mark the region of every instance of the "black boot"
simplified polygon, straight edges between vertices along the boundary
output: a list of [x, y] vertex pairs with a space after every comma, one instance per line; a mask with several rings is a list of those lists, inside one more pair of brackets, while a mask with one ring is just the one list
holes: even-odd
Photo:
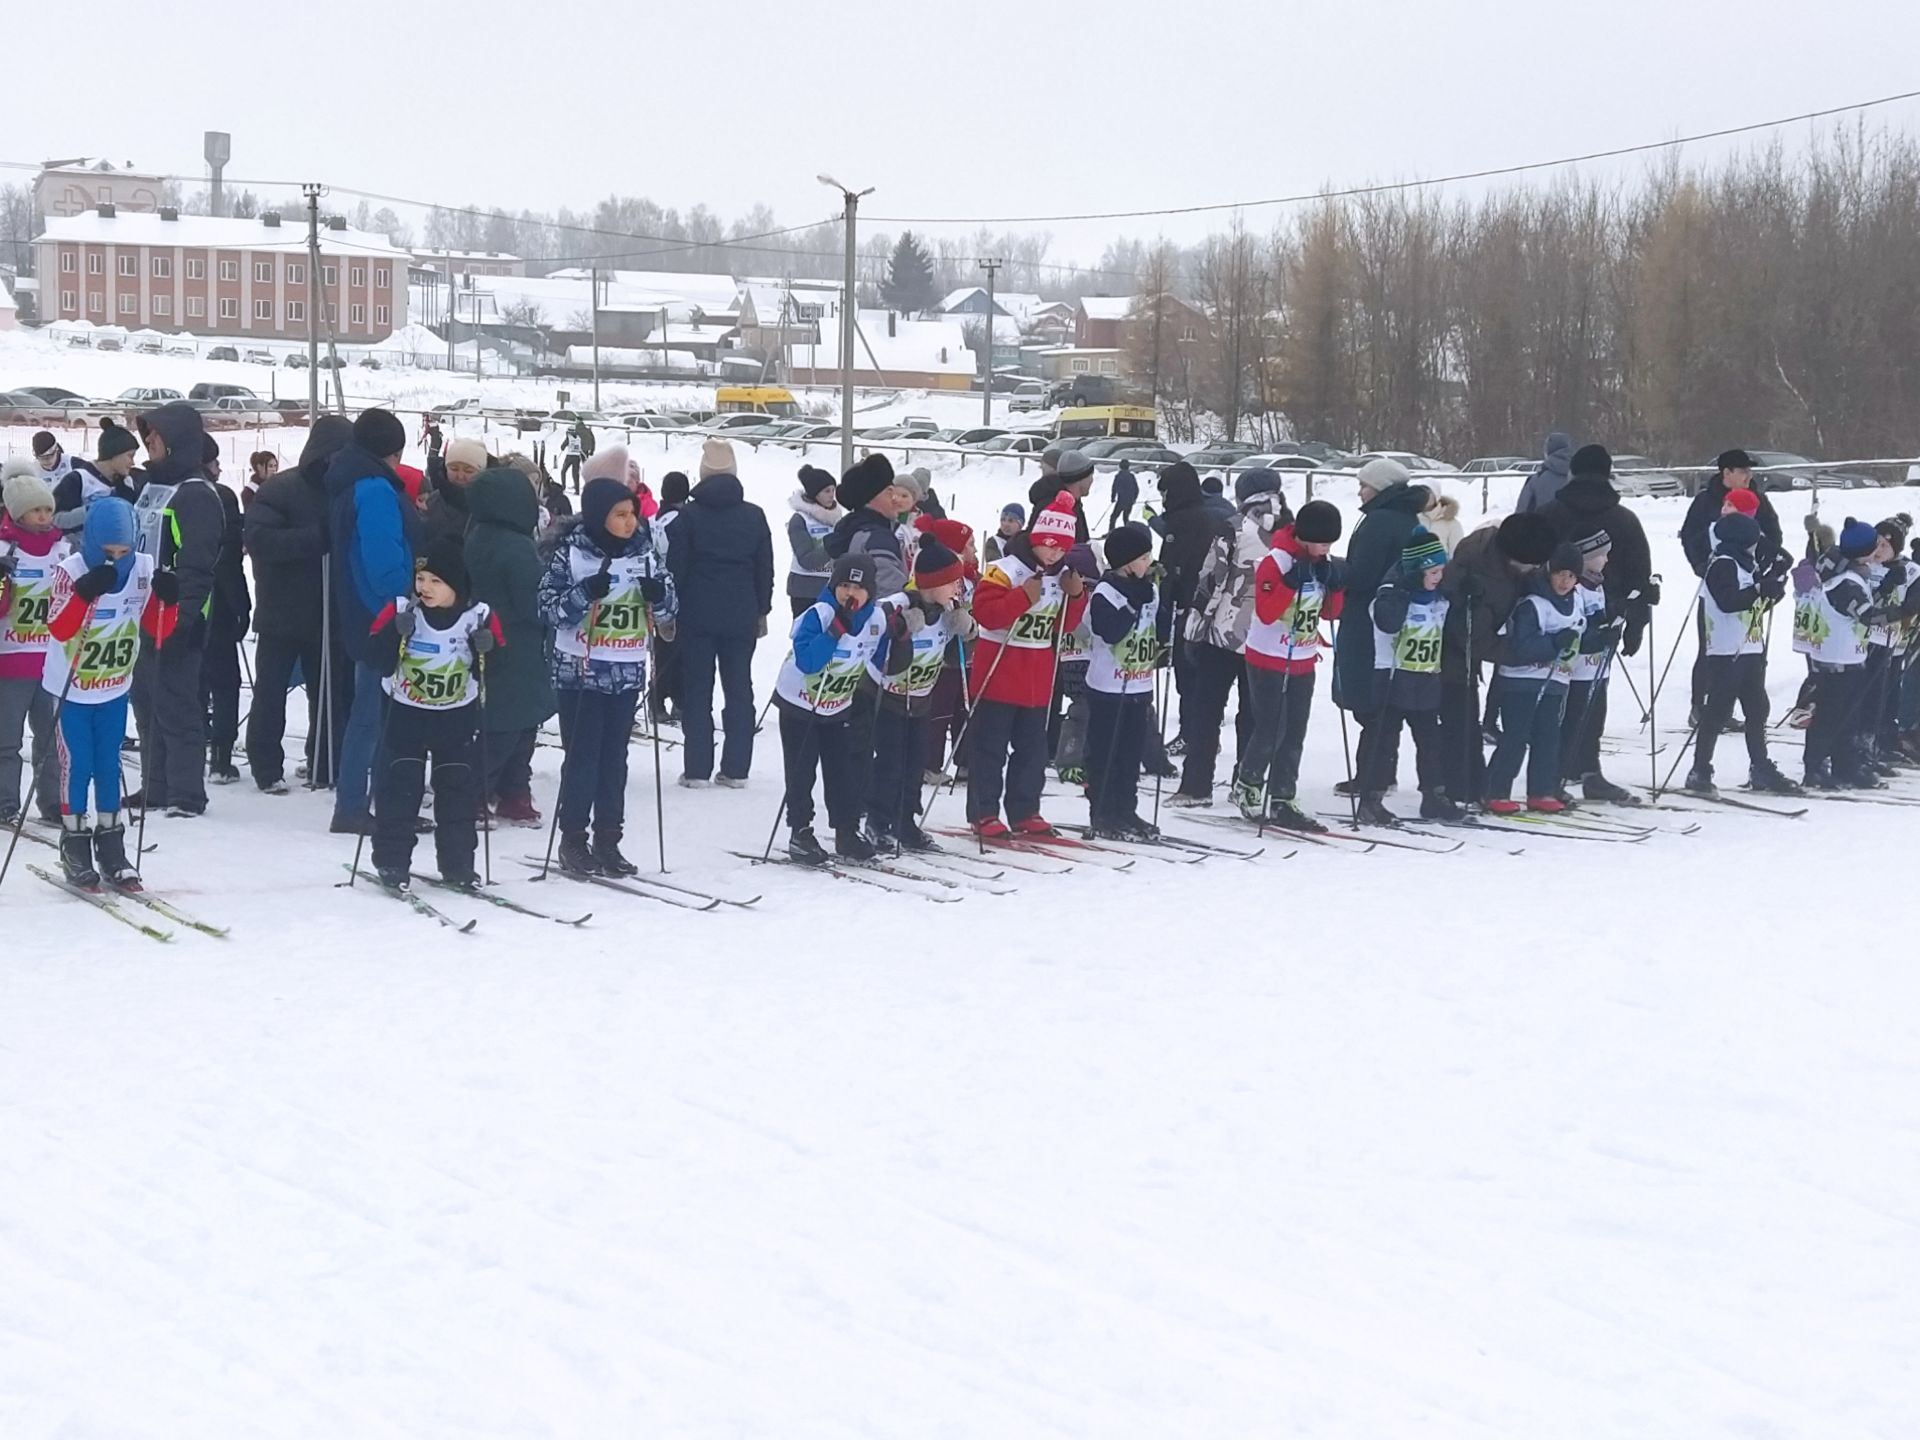
[[225, 744], [210, 746], [209, 768], [208, 772], [209, 778], [213, 783], [226, 784], [236, 783], [241, 776], [232, 761], [232, 746]]
[[68, 883], [86, 889], [97, 889], [101, 882], [101, 877], [93, 865], [92, 852], [93, 833], [84, 815], [63, 815], [60, 854], [62, 871]]
[[378, 882], [384, 889], [396, 894], [404, 894], [410, 892], [411, 876], [409, 869], [397, 866], [380, 866], [374, 871]]
[[877, 855], [890, 856], [900, 854], [901, 844], [889, 827], [869, 820], [865, 828], [863, 837]]
[[1786, 776], [1770, 760], [1750, 767], [1749, 788], [1757, 792], [1785, 795], [1794, 795], [1802, 793], [1801, 787]]
[[923, 853], [938, 849], [935, 840], [917, 825], [909, 822], [896, 833], [901, 849], [909, 853]]
[[626, 877], [638, 874], [638, 866], [627, 859], [620, 850], [621, 831], [595, 832], [592, 850], [593, 859], [600, 874], [612, 877]]
[[1597, 770], [1584, 776], [1581, 781], [1584, 798], [1590, 801], [1623, 804], [1641, 804], [1639, 797], [1632, 792], [1608, 779]]
[[1361, 795], [1355, 809], [1356, 818], [1360, 824], [1388, 827], [1398, 827], [1401, 823], [1400, 818], [1385, 808], [1380, 795], [1370, 793]]
[[798, 863], [809, 865], [822, 865], [827, 863], [829, 858], [810, 826], [801, 826], [792, 831], [787, 848], [789, 858]]
[[1464, 813], [1458, 805], [1448, 797], [1444, 791], [1436, 789], [1423, 794], [1419, 812], [1420, 818], [1424, 820], [1455, 822], [1464, 819]]
[[1822, 760], [1808, 765], [1804, 775], [1804, 789], [1812, 791], [1832, 791], [1840, 788], [1835, 780], [1830, 761]]
[[124, 891], [139, 891], [142, 887], [138, 872], [128, 859], [126, 848], [126, 830], [119, 811], [100, 814], [94, 837], [94, 854], [97, 871], [107, 884]]
[[835, 852], [840, 858], [855, 861], [872, 861], [878, 853], [856, 827], [836, 830], [835, 843]]
[[1697, 764], [1690, 769], [1682, 788], [1688, 793], [1710, 798], [1716, 798], [1719, 792], [1713, 781], [1711, 767]]
[[583, 831], [562, 832], [557, 859], [561, 869], [569, 874], [577, 876], [593, 876], [600, 873], [587, 833]]
[[1327, 827], [1314, 817], [1301, 810], [1293, 798], [1269, 797], [1266, 810], [1265, 825], [1269, 828], [1274, 828], [1305, 834], [1320, 834], [1326, 832]]

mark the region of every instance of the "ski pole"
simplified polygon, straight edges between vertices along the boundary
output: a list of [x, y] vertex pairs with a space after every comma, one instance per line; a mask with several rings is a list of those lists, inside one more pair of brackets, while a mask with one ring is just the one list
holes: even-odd
[[651, 723], [656, 805], [656, 835], [660, 874], [667, 874], [664, 847], [664, 810], [660, 732], [660, 725], [653, 708], [654, 690], [659, 681], [659, 663], [655, 620], [650, 603], [644, 605], [648, 634], [648, 659], [647, 690], [644, 699]]
[[[1658, 743], [1656, 714], [1658, 687], [1654, 673], [1657, 648], [1654, 638], [1654, 610], [1649, 607], [1646, 629], [1645, 641], [1649, 660], [1649, 691], [1645, 704], [1645, 712], [1649, 738], [1649, 760], [1651, 789], [1658, 793], [1657, 747]], [[1654, 583], [1659, 583], [1656, 575]]]
[[[559, 788], [554, 805], [554, 811], [550, 822], [549, 837], [543, 859], [539, 880], [544, 881], [549, 876], [562, 799], [565, 795], [569, 768], [574, 758], [574, 752], [565, 745], [563, 725], [563, 755]], [[579, 672], [583, 683], [590, 674], [592, 632], [596, 626], [600, 599], [594, 598], [589, 603], [582, 643], [584, 652], [579, 658]], [[611, 557], [604, 558], [598, 573], [604, 576], [610, 571]], [[583, 684], [580, 692], [584, 698], [586, 692]]]
[[[1648, 702], [1648, 708], [1650, 716], [1659, 692], [1664, 686], [1685, 635], [1685, 626], [1681, 625], [1657, 681], [1653, 682]], [[1705, 591], [1705, 582], [1703, 577], [1688, 605], [1690, 609], [1698, 606]], [[1649, 643], [1650, 661], [1650, 679], [1652, 672], [1651, 662], [1653, 647]], [[1660, 577], [1656, 574], [1652, 579], [1655, 584], [1660, 583]], [[1651, 635], [1651, 613], [1648, 628]]]
[[[35, 793], [43, 782], [46, 765], [58, 751], [60, 744], [60, 722], [78, 667], [76, 660], [79, 648], [77, 644], [68, 656], [67, 674], [57, 701], [50, 727], [53, 743], [35, 768], [33, 781], [15, 819], [13, 831], [4, 860], [0, 860], [0, 884], [3, 884], [25, 823], [28, 806], [35, 801]], [[97, 601], [89, 601], [77, 634], [82, 641], [91, 622]]]
[[[1343, 751], [1350, 805], [1350, 826], [1355, 830], [1359, 829], [1357, 815], [1357, 787], [1355, 783], [1354, 770], [1349, 738], [1346, 706], [1336, 703], [1336, 708], [1339, 712]], [[1337, 641], [1344, 622], [1337, 620], [1333, 622], [1334, 646], [1337, 661]]]
[[487, 740], [486, 656], [477, 656], [476, 677], [480, 715], [478, 742], [479, 746], [480, 776], [478, 816], [481, 826], [484, 884], [492, 886], [490, 837], [492, 826], [492, 816], [489, 795], [491, 776]]
[[[383, 697], [381, 715], [376, 742], [375, 759], [385, 754], [385, 745], [390, 719], [396, 703], [389, 697]], [[344, 888], [353, 888], [366, 838], [366, 827], [362, 826], [357, 836], [353, 860], [348, 879], [344, 884]], [[378, 791], [369, 778], [370, 799], [374, 799]], [[396, 762], [389, 756], [387, 760], [389, 771]], [[423, 773], [423, 796], [426, 789], [427, 776]], [[340, 888], [341, 882], [336, 882], [336, 888]]]

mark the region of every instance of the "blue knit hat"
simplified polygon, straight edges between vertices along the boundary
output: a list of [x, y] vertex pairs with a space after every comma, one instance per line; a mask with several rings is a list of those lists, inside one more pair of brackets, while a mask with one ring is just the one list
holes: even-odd
[[1429, 568], [1444, 566], [1447, 562], [1447, 554], [1439, 539], [1423, 527], [1416, 526], [1401, 553], [1401, 566], [1408, 574], [1417, 575]]
[[1872, 525], [1849, 516], [1842, 527], [1835, 547], [1839, 553], [1851, 559], [1863, 558], [1872, 552], [1880, 537]]
[[999, 514], [1001, 519], [1011, 519], [1024, 525], [1026, 514], [1024, 507], [1017, 503], [1007, 503]]

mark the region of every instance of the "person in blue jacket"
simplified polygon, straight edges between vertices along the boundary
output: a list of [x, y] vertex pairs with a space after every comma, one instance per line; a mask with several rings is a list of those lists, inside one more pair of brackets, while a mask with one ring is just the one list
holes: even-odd
[[382, 672], [372, 633], [374, 619], [397, 598], [412, 594], [420, 521], [396, 470], [406, 444], [406, 427], [390, 411], [374, 407], [354, 419], [352, 440], [335, 454], [326, 474], [330, 529], [330, 578], [333, 643], [344, 646], [353, 664], [353, 692], [337, 767], [333, 833], [371, 833], [369, 786], [379, 740]]

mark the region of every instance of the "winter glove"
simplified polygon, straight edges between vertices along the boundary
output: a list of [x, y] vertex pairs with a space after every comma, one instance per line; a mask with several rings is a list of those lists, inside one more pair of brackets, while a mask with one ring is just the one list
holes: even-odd
[[910, 636], [905, 610], [901, 609], [886, 609], [885, 631], [890, 640], [896, 642], [905, 642]]
[[[90, 604], [96, 601], [111, 589], [116, 582], [118, 573], [116, 567], [110, 563], [91, 568], [73, 584], [74, 593]], [[159, 575], [171, 572], [158, 572], [155, 577], [155, 591], [157, 595]], [[177, 579], [174, 587], [177, 598]]]
[[1661, 588], [1658, 580], [1651, 580], [1640, 590], [1640, 595], [1646, 606], [1651, 609], [1659, 605], [1661, 597]]
[[1310, 568], [1312, 575], [1327, 592], [1343, 591], [1346, 586], [1347, 571], [1344, 562], [1332, 556], [1328, 556], [1314, 562]]
[[1021, 588], [1028, 597], [1029, 605], [1038, 603], [1042, 593], [1043, 581], [1040, 575], [1036, 574], [1029, 577], [1023, 584]]
[[610, 575], [605, 568], [579, 582], [583, 593], [590, 601], [598, 601], [603, 599], [609, 594], [612, 584]]
[[667, 597], [667, 589], [665, 581], [655, 575], [647, 575], [640, 579], [638, 587], [648, 605], [657, 605], [664, 602]]
[[484, 656], [496, 648], [496, 641], [491, 624], [483, 624], [475, 629], [469, 637], [469, 646], [475, 655]]
[[1485, 596], [1485, 587], [1480, 577], [1469, 572], [1462, 577], [1458, 586], [1458, 592], [1462, 600], [1469, 604], [1475, 603]]
[[854, 628], [854, 613], [841, 606], [836, 605], [833, 610], [833, 618], [831, 624], [831, 633], [837, 636], [849, 634]]
[[393, 621], [395, 633], [404, 641], [412, 637], [418, 627], [418, 611], [411, 607], [397, 608]]
[[17, 565], [17, 551], [10, 551], [4, 556], [0, 556], [0, 578], [11, 580], [15, 573]]
[[927, 625], [927, 613], [918, 605], [911, 605], [901, 612], [906, 631], [910, 635], [919, 634]]
[[1083, 578], [1077, 570], [1069, 566], [1061, 572], [1061, 582], [1064, 595], [1069, 599], [1078, 597], [1083, 591], [1085, 587]]
[[178, 573], [172, 570], [157, 570], [151, 580], [152, 592], [163, 605], [174, 605], [178, 603], [180, 587]]
[[1627, 627], [1620, 648], [1623, 656], [1631, 657], [1637, 654], [1643, 641], [1645, 630], [1645, 621]]
[[1763, 576], [1756, 581], [1756, 590], [1766, 601], [1778, 602], [1784, 598], [1786, 586], [1785, 576]]
[[1891, 600], [1897, 597], [1900, 587], [1906, 578], [1903, 568], [1891, 565], [1881, 579], [1877, 587], [1877, 595], [1883, 600]]

